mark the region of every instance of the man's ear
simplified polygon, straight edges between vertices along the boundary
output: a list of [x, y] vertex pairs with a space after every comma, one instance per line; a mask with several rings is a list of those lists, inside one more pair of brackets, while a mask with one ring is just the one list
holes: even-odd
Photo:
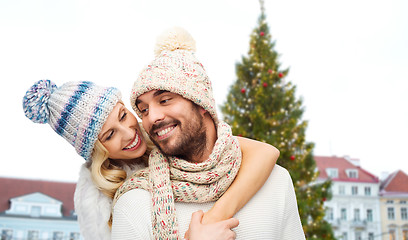
[[204, 116], [207, 112], [204, 108], [200, 107], [199, 108], [199, 112], [204, 118]]

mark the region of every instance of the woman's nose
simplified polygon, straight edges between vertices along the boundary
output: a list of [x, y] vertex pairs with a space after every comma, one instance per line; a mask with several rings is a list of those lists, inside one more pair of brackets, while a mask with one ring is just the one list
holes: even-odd
[[128, 141], [133, 139], [135, 134], [135, 130], [130, 126], [126, 124], [122, 124], [124, 125], [121, 125], [120, 132], [122, 136], [122, 138], [124, 141]]

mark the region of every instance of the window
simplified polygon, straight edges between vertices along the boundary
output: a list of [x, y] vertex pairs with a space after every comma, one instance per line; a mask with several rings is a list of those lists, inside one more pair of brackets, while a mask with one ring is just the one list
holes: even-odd
[[386, 204], [393, 204], [395, 202], [392, 200], [387, 200]]
[[370, 196], [371, 194], [371, 187], [365, 187], [364, 190], [365, 190], [365, 194], [366, 196]]
[[394, 220], [395, 217], [394, 212], [394, 208], [390, 207], [388, 209], [387, 207], [388, 219], [390, 220]]
[[358, 179], [358, 171], [355, 169], [347, 169], [346, 172], [348, 177], [351, 178]]
[[358, 209], [354, 209], [354, 221], [360, 221], [360, 210]]
[[70, 216], [74, 216], [77, 217], [77, 212], [76, 214], [75, 210], [71, 210], [70, 212]]
[[57, 231], [58, 232], [53, 232], [53, 236], [52, 240], [63, 240], [63, 232]]
[[348, 240], [348, 236], [347, 232], [343, 232], [342, 235], [342, 240]]
[[326, 219], [329, 220], [333, 220], [333, 208], [330, 208], [330, 207], [326, 209]]
[[39, 206], [33, 206], [31, 207], [31, 211], [30, 215], [33, 217], [40, 217], [41, 213], [41, 207]]
[[341, 185], [339, 187], [339, 194], [341, 195], [345, 195], [345, 186]]
[[38, 240], [39, 238], [39, 232], [34, 230], [29, 230], [27, 236], [28, 236], [28, 240]]
[[403, 229], [402, 234], [402, 239], [404, 240], [408, 240], [408, 230], [407, 229]]
[[368, 222], [372, 222], [373, 220], [373, 213], [372, 209], [367, 209], [367, 214], [366, 218]]
[[368, 240], [374, 240], [374, 233], [370, 232], [368, 234]]
[[3, 229], [1, 233], [1, 240], [11, 240], [13, 237], [13, 230], [9, 229]]
[[345, 208], [342, 208], [341, 211], [341, 220], [347, 220], [347, 212]]
[[361, 240], [362, 239], [361, 234], [362, 236], [361, 232], [357, 231], [355, 233], [355, 240]]
[[396, 240], [396, 234], [395, 229], [390, 229], [389, 232], [389, 239], [392, 240]]
[[336, 168], [327, 168], [326, 170], [328, 177], [333, 178], [338, 178], [338, 169]]
[[407, 201], [403, 200], [402, 201], [401, 199], [400, 204], [407, 204]]
[[352, 186], [352, 195], [358, 195], [358, 187], [356, 186]]
[[407, 208], [401, 208], [401, 219], [404, 220], [408, 220]]
[[69, 240], [79, 240], [80, 238], [80, 234], [76, 232], [72, 232], [71, 231]]

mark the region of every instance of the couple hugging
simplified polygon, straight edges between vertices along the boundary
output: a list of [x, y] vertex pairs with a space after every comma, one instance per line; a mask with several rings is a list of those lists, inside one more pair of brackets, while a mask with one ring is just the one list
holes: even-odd
[[66, 83], [59, 87], [49, 80], [40, 80], [29, 89], [23, 99], [23, 108], [27, 117], [37, 123], [47, 123], [61, 136], [69, 142], [86, 161], [81, 169], [74, 197], [75, 207], [82, 236], [86, 239], [110, 239], [115, 240], [138, 239], [283, 239], [305, 239], [299, 216], [294, 189], [289, 172], [275, 164], [280, 152], [271, 145], [232, 135], [230, 126], [218, 118], [211, 83], [203, 66], [195, 57], [195, 42], [189, 33], [180, 28], [172, 28], [158, 38], [155, 51], [156, 57], [139, 75], [133, 86], [131, 94], [131, 106], [141, 120], [141, 124], [122, 102], [120, 91], [113, 87], [103, 87], [87, 81]]

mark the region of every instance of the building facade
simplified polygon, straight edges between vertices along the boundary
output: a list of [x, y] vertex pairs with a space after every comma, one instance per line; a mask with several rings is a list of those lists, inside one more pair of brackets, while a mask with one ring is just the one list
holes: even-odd
[[388, 176], [381, 184], [380, 193], [380, 201], [382, 224], [381, 228], [383, 233], [382, 240], [408, 240], [408, 175], [401, 171], [396, 171]]
[[[397, 171], [389, 175], [381, 184], [378, 178], [360, 167], [359, 161], [344, 157], [329, 157], [315, 156], [316, 163], [319, 174], [318, 181], [332, 180], [332, 199], [325, 202], [326, 212], [325, 218], [332, 226], [336, 238], [340, 240], [408, 240], [408, 175], [401, 171]], [[6, 178], [0, 178], [0, 240], [82, 240], [74, 209], [73, 199], [76, 183]]]
[[43, 239], [56, 240], [79, 240], [83, 238], [80, 235], [79, 226], [75, 215], [74, 208], [73, 199], [75, 187], [75, 183], [69, 183], [46, 181], [31, 180], [7, 178], [0, 178], [0, 226], [1, 240], [39, 240]]
[[379, 194], [380, 182], [378, 178], [360, 167], [358, 160], [345, 157], [328, 157], [314, 156], [319, 173], [318, 181], [324, 181], [327, 179], [332, 179], [332, 185], [331, 189], [332, 195], [332, 199], [325, 202], [326, 212], [326, 219], [332, 226], [336, 238], [343, 240], [360, 240], [367, 239], [369, 240], [380, 239], [377, 237], [381, 236], [381, 220], [379, 198]]

